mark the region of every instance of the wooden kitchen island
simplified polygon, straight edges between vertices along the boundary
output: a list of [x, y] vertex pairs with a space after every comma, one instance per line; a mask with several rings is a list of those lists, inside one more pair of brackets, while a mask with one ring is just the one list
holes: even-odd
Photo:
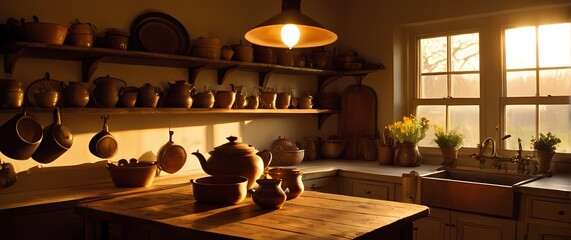
[[429, 214], [429, 210], [426, 206], [309, 191], [305, 191], [300, 197], [287, 201], [281, 209], [277, 210], [260, 209], [249, 197], [241, 204], [228, 206], [197, 203], [192, 194], [192, 187], [190, 183], [166, 187], [161, 189], [84, 203], [77, 206], [77, 212], [85, 218], [85, 239], [92, 239], [297, 239], [412, 239], [412, 222]]

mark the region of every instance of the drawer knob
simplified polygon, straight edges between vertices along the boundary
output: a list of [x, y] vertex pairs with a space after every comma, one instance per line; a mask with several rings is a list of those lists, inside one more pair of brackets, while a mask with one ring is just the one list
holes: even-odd
[[366, 190], [365, 193], [370, 194], [373, 192], [370, 190]]
[[565, 215], [565, 211], [561, 210], [558, 212], [559, 215], [564, 216]]

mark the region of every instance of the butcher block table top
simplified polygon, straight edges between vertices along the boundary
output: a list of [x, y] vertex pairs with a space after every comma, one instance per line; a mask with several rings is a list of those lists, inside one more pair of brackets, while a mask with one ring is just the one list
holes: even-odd
[[76, 211], [85, 217], [86, 225], [86, 239], [237, 239], [408, 239], [412, 233], [412, 221], [429, 215], [429, 210], [426, 206], [396, 202], [370, 199], [311, 191], [305, 191], [300, 197], [287, 201], [280, 210], [261, 209], [255, 205], [250, 197], [238, 205], [221, 205], [197, 203], [192, 194], [192, 186], [188, 184], [182, 184], [172, 187], [79, 204]]

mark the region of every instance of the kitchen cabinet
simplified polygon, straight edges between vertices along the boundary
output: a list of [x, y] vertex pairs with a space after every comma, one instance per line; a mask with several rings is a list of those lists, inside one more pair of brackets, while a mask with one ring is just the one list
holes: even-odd
[[364, 180], [344, 177], [343, 182], [343, 190], [344, 194], [354, 196], [375, 199], [388, 200], [395, 201], [395, 184], [391, 183], [375, 181]]
[[525, 221], [527, 226], [526, 239], [554, 240], [571, 239], [571, 201], [567, 199], [561, 199], [527, 195], [526, 198], [526, 217]]
[[316, 191], [327, 193], [331, 193], [338, 194], [340, 193], [339, 186], [339, 177], [335, 176], [326, 176], [328, 177], [323, 177], [311, 179], [303, 179], [304, 186], [305, 190]]
[[516, 239], [516, 221], [511, 219], [498, 218], [474, 214], [460, 212], [435, 208], [431, 208], [430, 215], [413, 223], [413, 236], [415, 240], [478, 240], [482, 239], [489, 240], [512, 240]]

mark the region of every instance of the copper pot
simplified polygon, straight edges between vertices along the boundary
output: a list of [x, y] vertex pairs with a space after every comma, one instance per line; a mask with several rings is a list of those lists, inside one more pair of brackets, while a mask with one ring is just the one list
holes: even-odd
[[72, 146], [73, 142], [73, 137], [70, 131], [66, 127], [61, 124], [61, 119], [60, 115], [59, 108], [55, 108], [53, 111], [53, 123], [49, 126], [44, 129], [43, 135], [43, 139], [36, 151], [32, 155], [33, 159], [40, 163], [50, 163], [52, 162], [66, 152]]
[[27, 42], [39, 42], [48, 44], [59, 45], [63, 45], [65, 39], [68, 32], [68, 27], [60, 24], [51, 23], [39, 22], [38, 18], [34, 15], [34, 22], [29, 22], [21, 24], [21, 29], [22, 39]]
[[169, 141], [160, 148], [157, 155], [157, 161], [159, 164], [159, 169], [168, 173], [172, 174], [177, 172], [183, 167], [185, 163], [187, 158], [187, 154], [185, 150], [182, 146], [174, 144], [172, 140], [172, 135], [173, 137], [174, 131], [169, 131]]
[[137, 104], [140, 107], [155, 108], [157, 105], [160, 98], [161, 92], [162, 92], [160, 88], [154, 86], [149, 83], [146, 83], [138, 89]]
[[215, 98], [214, 107], [217, 108], [223, 108], [230, 109], [234, 103], [234, 102], [236, 98], [236, 92], [234, 91], [216, 91]]
[[138, 88], [131, 86], [122, 90], [119, 97], [118, 104], [121, 107], [135, 107], [138, 97]]
[[112, 157], [116, 154], [118, 149], [118, 145], [117, 141], [112, 134], [108, 131], [108, 121], [109, 117], [106, 115], [102, 116], [104, 121], [103, 125], [103, 129], [92, 138], [89, 143], [89, 149], [92, 154], [100, 158], [106, 159]]
[[25, 160], [31, 157], [38, 147], [43, 137], [43, 129], [41, 123], [34, 117], [29, 115], [24, 107], [22, 114], [21, 112], [3, 124], [0, 128], [0, 150], [3, 154], [13, 159], [21, 160]]
[[209, 91], [203, 91], [205, 92], [196, 93], [193, 98], [193, 107], [198, 108], [211, 108], [214, 106], [215, 100], [215, 96]]
[[259, 99], [260, 101], [259, 108], [266, 109], [276, 109], [276, 103], [277, 93], [272, 91], [262, 91], [260, 94]]

